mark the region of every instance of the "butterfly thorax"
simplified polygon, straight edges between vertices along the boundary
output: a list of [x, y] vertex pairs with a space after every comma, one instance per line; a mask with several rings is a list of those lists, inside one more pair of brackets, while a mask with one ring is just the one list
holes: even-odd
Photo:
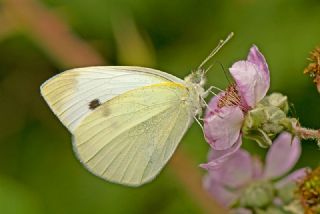
[[204, 73], [202, 69], [199, 69], [193, 72], [184, 78], [185, 81], [189, 90], [190, 94], [190, 101], [193, 107], [193, 112], [194, 116], [203, 114], [202, 113], [202, 108], [205, 106], [203, 100], [207, 95], [205, 92], [204, 87], [206, 80], [204, 76]]

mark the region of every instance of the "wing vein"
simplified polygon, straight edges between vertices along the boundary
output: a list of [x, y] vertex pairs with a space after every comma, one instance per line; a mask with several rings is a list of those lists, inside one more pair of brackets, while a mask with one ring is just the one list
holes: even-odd
[[[171, 130], [165, 138], [166, 140], [164, 141], [166, 141], [172, 132], [172, 126], [171, 124], [175, 125], [174, 124], [175, 124], [180, 113], [181, 106], [180, 108], [179, 106], [179, 112], [176, 117], [173, 124], [171, 121], [170, 127], [169, 125], [168, 128], [169, 126]], [[141, 182], [143, 178], [144, 178], [145, 174], [147, 168], [150, 163], [150, 161], [153, 155], [154, 155], [155, 149], [152, 154], [149, 158], [148, 164], [147, 165], [144, 170], [143, 174], [141, 178]], [[152, 172], [153, 168], [153, 166], [151, 170]], [[162, 147], [165, 148], [165, 145]], [[169, 120], [172, 121], [173, 121], [174, 120]], [[161, 162], [163, 161], [162, 159]], [[161, 153], [162, 155], [162, 152]]]

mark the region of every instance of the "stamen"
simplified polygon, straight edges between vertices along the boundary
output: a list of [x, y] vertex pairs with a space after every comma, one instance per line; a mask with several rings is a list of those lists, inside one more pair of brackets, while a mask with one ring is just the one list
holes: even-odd
[[311, 62], [306, 69], [305, 67], [304, 73], [308, 73], [309, 74], [313, 77], [317, 75], [320, 75], [320, 47], [316, 47], [310, 54], [310, 58], [307, 59]]
[[241, 101], [241, 97], [239, 94], [235, 83], [233, 83], [227, 88], [224, 95], [219, 99], [218, 103], [218, 107], [221, 108], [227, 106], [238, 106], [245, 112], [249, 109], [245, 106], [243, 104]]
[[297, 193], [301, 203], [304, 208], [306, 214], [307, 213], [319, 213], [320, 209], [320, 167], [319, 167], [312, 171], [308, 171], [306, 176], [300, 181], [298, 183], [298, 189]]
[[312, 62], [305, 68], [304, 72], [305, 74], [309, 74], [313, 79], [314, 77], [314, 82], [317, 86], [317, 88], [320, 94], [320, 47], [316, 47], [310, 54], [310, 58], [307, 59]]

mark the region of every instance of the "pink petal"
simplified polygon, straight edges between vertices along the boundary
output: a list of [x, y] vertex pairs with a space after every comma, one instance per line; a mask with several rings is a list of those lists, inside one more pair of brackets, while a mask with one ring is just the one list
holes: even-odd
[[269, 81], [266, 77], [263, 71], [258, 68], [258, 66], [248, 61], [238, 61], [232, 65], [232, 66], [229, 70], [235, 81], [238, 87], [239, 92], [241, 97], [245, 102], [248, 106], [253, 107], [260, 101], [264, 98], [269, 88]]
[[[248, 61], [256, 65], [257, 65], [258, 69], [264, 72], [263, 73], [263, 74], [268, 83], [268, 85], [270, 85], [270, 74], [267, 63], [264, 56], [262, 54], [257, 47], [258, 46], [253, 45], [250, 50], [248, 55], [247, 60]], [[269, 88], [269, 86], [267, 87]]]
[[206, 118], [212, 116], [214, 114], [218, 113], [220, 109], [218, 106], [219, 99], [226, 94], [224, 93], [226, 92], [221, 92], [219, 93], [211, 99], [206, 110], [205, 117]]
[[239, 138], [235, 144], [230, 148], [225, 150], [214, 150], [212, 149], [209, 154], [208, 161], [209, 159], [209, 162], [205, 164], [200, 164], [200, 168], [201, 167], [208, 170], [213, 169], [215, 169], [221, 167], [223, 163], [227, 161], [236, 151], [238, 151], [242, 144], [242, 139], [240, 135]]
[[227, 160], [222, 164], [218, 167], [209, 169], [209, 174], [212, 179], [217, 181], [221, 183], [225, 186], [229, 188], [238, 188], [243, 186], [249, 182], [252, 178], [253, 169], [252, 160], [250, 155], [247, 151], [243, 150], [240, 149], [230, 156], [228, 160]]
[[250, 214], [254, 213], [250, 210], [245, 208], [235, 208], [237, 209], [232, 209], [230, 213], [231, 214]]
[[295, 182], [307, 175], [306, 174], [307, 168], [303, 168], [299, 169], [291, 173], [287, 176], [276, 183], [275, 186], [278, 188], [280, 188], [288, 184], [288, 183]]
[[263, 166], [262, 162], [259, 157], [254, 156], [252, 157], [253, 171], [253, 178], [257, 178], [255, 179], [262, 177], [263, 171]]
[[204, 179], [204, 180], [203, 184], [205, 189], [222, 205], [226, 207], [227, 207], [232, 204], [232, 202], [236, 200], [238, 197], [239, 196], [235, 193], [228, 190], [220, 183], [215, 180], [213, 180], [208, 174]]
[[276, 178], [281, 176], [290, 170], [295, 165], [299, 158], [301, 153], [301, 147], [300, 142], [296, 136], [291, 143], [292, 137], [290, 133], [286, 132], [282, 132], [276, 139], [271, 146], [267, 154], [266, 160], [266, 164], [264, 173], [264, 177], [269, 178]]
[[282, 199], [278, 198], [280, 197], [275, 197], [273, 200], [273, 204], [277, 206], [283, 206], [283, 202]]
[[220, 109], [220, 111], [205, 118], [204, 125], [204, 133], [207, 141], [213, 149], [218, 150], [224, 150], [229, 148], [234, 145], [239, 137], [241, 128], [243, 122], [244, 116], [240, 108], [235, 106], [228, 106]]

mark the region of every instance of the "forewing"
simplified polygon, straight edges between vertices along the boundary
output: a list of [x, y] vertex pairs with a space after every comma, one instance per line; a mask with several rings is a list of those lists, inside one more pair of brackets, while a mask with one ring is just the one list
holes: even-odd
[[167, 162], [173, 153], [185, 132], [191, 123], [192, 117], [190, 113], [190, 107], [185, 101], [188, 95], [188, 91], [183, 85], [175, 83], [167, 82], [139, 88], [128, 92], [114, 98], [100, 106], [83, 120], [75, 131], [73, 144], [77, 155], [80, 160], [90, 172], [106, 180], [131, 186], [138, 186], [151, 180], [157, 175]]
[[52, 110], [67, 128], [72, 132], [84, 117], [102, 103], [130, 90], [149, 85], [168, 81], [179, 82], [183, 81], [171, 75], [157, 70], [142, 67], [120, 66], [101, 66], [99, 67], [88, 67], [69, 70], [55, 76], [44, 83], [41, 87], [41, 93], [44, 98]]

